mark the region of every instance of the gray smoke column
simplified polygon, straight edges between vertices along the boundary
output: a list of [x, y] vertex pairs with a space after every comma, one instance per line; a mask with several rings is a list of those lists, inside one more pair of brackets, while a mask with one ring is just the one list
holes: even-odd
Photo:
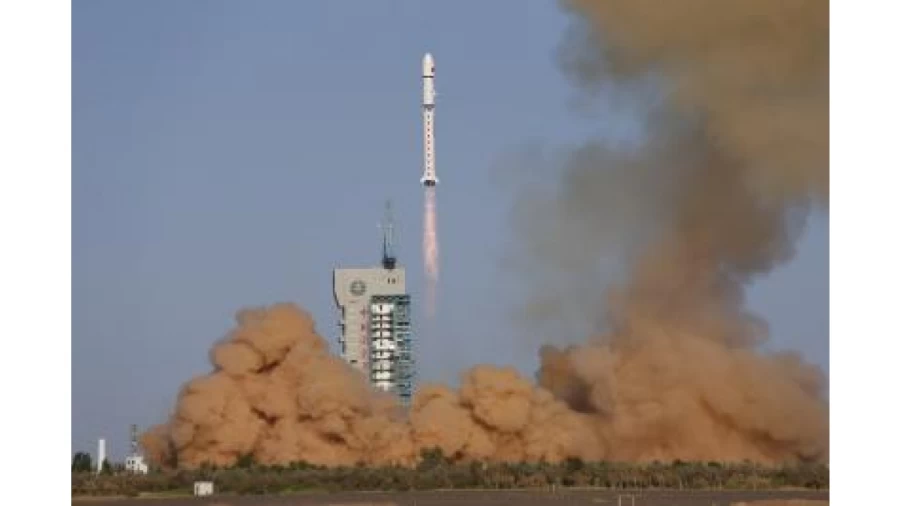
[[[565, 3], [576, 19], [574, 35], [562, 53], [563, 65], [589, 93], [609, 82], [655, 81], [664, 97], [640, 150], [625, 154], [591, 144], [576, 151], [563, 168], [560, 190], [540, 207], [547, 234], [555, 234], [554, 249], [538, 247], [547, 238], [531, 231], [531, 249], [546, 263], [590, 274], [591, 261], [583, 251], [598, 251], [597, 237], [630, 244], [622, 249], [636, 252], [629, 263], [630, 275], [607, 296], [608, 331], [584, 345], [563, 350], [543, 349], [540, 382], [578, 411], [590, 414], [610, 456], [625, 459], [680, 459], [827, 460], [829, 411], [823, 397], [824, 378], [819, 370], [788, 354], [765, 355], [757, 348], [767, 337], [767, 325], [744, 307], [745, 284], [791, 258], [807, 212], [815, 205], [828, 206], [828, 3], [823, 1], [734, 1], [690, 0], [675, 2], [594, 0]], [[632, 220], [633, 229], [619, 225], [616, 220]], [[624, 234], [613, 238], [610, 228]]]

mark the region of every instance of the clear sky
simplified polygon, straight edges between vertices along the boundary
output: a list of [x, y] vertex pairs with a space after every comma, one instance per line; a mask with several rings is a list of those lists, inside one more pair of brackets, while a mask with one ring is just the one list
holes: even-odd
[[[480, 362], [512, 364], [530, 376], [536, 366], [535, 340], [514, 323], [499, 269], [503, 252], [515, 247], [508, 230], [511, 191], [496, 170], [529, 143], [561, 144], [593, 135], [612, 138], [630, 135], [628, 111], [612, 108], [609, 115], [587, 122], [567, 108], [575, 92], [554, 61], [567, 21], [552, 1], [527, 0], [483, 1], [152, 1], [85, 0], [73, 3], [73, 264], [73, 450], [95, 451], [96, 439], [104, 436], [114, 459], [125, 454], [129, 423], [143, 427], [166, 420], [182, 382], [208, 371], [209, 346], [232, 327], [234, 312], [243, 307], [292, 300], [312, 312], [320, 332], [334, 344], [338, 330], [330, 280], [333, 267], [376, 264], [381, 250], [377, 224], [386, 198], [393, 199], [399, 232], [399, 255], [415, 302], [422, 291], [421, 232], [421, 57], [427, 50], [435, 54], [437, 73], [436, 144], [442, 279], [438, 330], [417, 345], [420, 379], [452, 382], [464, 367]], [[818, 214], [811, 218], [794, 261], [750, 289], [750, 301], [772, 324], [772, 347], [796, 349], [828, 371], [828, 218]]]

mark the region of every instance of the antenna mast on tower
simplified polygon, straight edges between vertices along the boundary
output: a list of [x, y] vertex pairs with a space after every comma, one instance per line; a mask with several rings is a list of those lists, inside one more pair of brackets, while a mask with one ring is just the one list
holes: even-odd
[[383, 220], [379, 227], [382, 229], [383, 239], [382, 266], [386, 269], [393, 269], [396, 265], [396, 256], [394, 250], [394, 222], [391, 201], [387, 200], [385, 207], [385, 212]]
[[138, 455], [139, 450], [138, 447], [138, 429], [136, 424], [132, 424], [130, 427], [130, 435], [131, 455]]

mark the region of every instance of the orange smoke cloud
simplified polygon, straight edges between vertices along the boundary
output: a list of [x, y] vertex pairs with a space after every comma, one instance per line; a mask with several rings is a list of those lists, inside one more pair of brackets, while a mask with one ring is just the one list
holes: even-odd
[[[302, 461], [325, 465], [382, 464], [414, 465], [423, 449], [438, 447], [455, 459], [501, 461], [559, 461], [565, 458], [631, 460], [697, 459], [779, 461], [819, 458], [828, 433], [815, 423], [824, 413], [813, 394], [817, 386], [813, 377], [798, 373], [797, 363], [787, 358], [724, 354], [706, 340], [681, 339], [641, 349], [653, 351], [629, 355], [596, 345], [560, 352], [547, 348], [540, 380], [547, 388], [532, 384], [513, 369], [479, 365], [466, 372], [458, 392], [436, 384], [420, 388], [408, 413], [402, 410], [394, 398], [369, 388], [363, 376], [326, 350], [325, 341], [315, 333], [310, 317], [295, 305], [281, 304], [239, 312], [237, 328], [211, 351], [216, 371], [185, 384], [170, 422], [145, 432], [141, 441], [153, 462], [191, 468], [205, 464], [230, 465], [246, 454], [267, 465]], [[696, 366], [697, 361], [717, 367], [714, 376], [727, 382], [713, 385], [707, 379], [711, 369]]]
[[153, 462], [189, 467], [233, 464], [243, 455], [251, 455], [259, 462], [269, 464], [303, 461], [324, 465], [383, 464], [414, 464], [423, 449], [439, 447], [455, 458], [498, 460], [558, 460], [574, 455], [589, 457], [582, 448], [593, 437], [584, 417], [569, 410], [547, 391], [534, 386], [513, 370], [479, 366], [466, 373], [459, 393], [437, 385], [421, 388], [408, 414], [402, 411], [394, 398], [370, 388], [363, 377], [339, 358], [329, 354], [324, 340], [315, 333], [310, 316], [292, 304], [279, 304], [272, 307], [241, 311], [237, 316], [238, 325], [228, 338], [215, 346], [211, 354], [216, 371], [188, 382], [179, 396], [175, 412], [168, 424], [153, 428], [142, 436], [142, 442]]

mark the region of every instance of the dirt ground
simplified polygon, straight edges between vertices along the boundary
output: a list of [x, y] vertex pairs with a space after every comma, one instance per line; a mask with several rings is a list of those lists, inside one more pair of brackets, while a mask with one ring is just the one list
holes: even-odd
[[306, 494], [275, 496], [229, 496], [135, 499], [72, 499], [75, 506], [308, 506], [446, 506], [453, 505], [490, 506], [510, 505], [535, 506], [545, 504], [564, 506], [727, 506], [826, 506], [828, 502], [828, 491], [649, 491], [566, 490], [556, 492], [527, 490], [495, 491], [439, 491], [417, 492]]

